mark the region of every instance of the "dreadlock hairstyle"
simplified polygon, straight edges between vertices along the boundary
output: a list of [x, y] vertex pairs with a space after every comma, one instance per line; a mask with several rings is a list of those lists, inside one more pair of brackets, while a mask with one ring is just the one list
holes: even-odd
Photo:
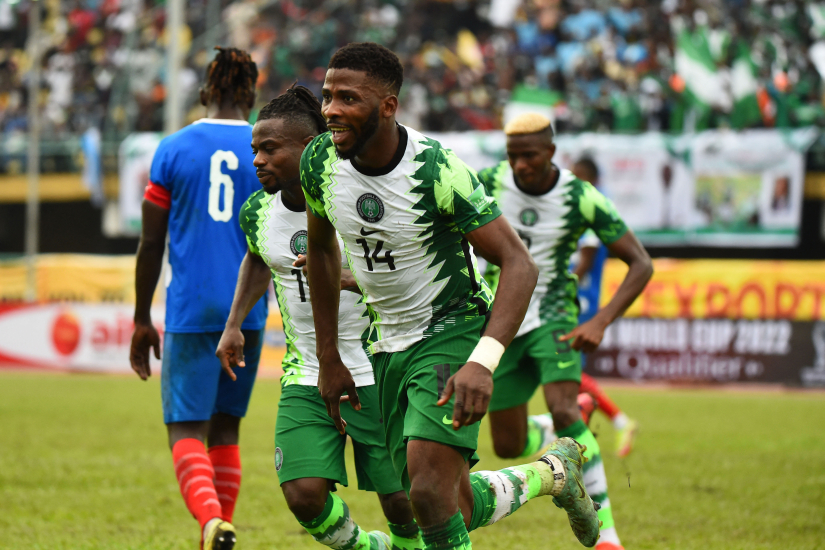
[[291, 123], [298, 123], [304, 125], [307, 131], [315, 135], [326, 132], [327, 130], [326, 122], [321, 112], [321, 105], [315, 95], [307, 88], [296, 83], [284, 93], [273, 99], [260, 110], [257, 121], [279, 118]]
[[208, 65], [206, 75], [206, 83], [204, 87], [208, 103], [216, 102], [219, 106], [229, 101], [235, 105], [252, 106], [255, 96], [255, 87], [258, 76], [257, 66], [246, 51], [234, 48], [226, 48], [215, 46], [218, 53], [213, 61]]
[[369, 76], [387, 87], [393, 95], [397, 95], [400, 91], [403, 81], [403, 67], [397, 55], [382, 45], [371, 42], [364, 42], [360, 43], [351, 43], [338, 50], [332, 57], [328, 65], [328, 69], [347, 69], [364, 72]]

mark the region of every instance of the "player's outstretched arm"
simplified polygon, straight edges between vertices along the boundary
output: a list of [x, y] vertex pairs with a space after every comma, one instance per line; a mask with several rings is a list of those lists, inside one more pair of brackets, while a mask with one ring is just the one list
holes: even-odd
[[130, 360], [131, 366], [141, 379], [146, 380], [151, 374], [149, 359], [150, 347], [154, 350], [155, 357], [160, 360], [160, 342], [158, 333], [152, 324], [151, 315], [151, 305], [153, 296], [161, 271], [167, 231], [169, 211], [145, 199], [142, 204], [142, 231], [136, 259], [136, 272], [135, 279], [136, 301], [134, 319], [135, 328], [132, 338], [130, 350]]
[[341, 283], [341, 255], [335, 230], [329, 220], [319, 218], [308, 209], [308, 250], [307, 254], [308, 282], [310, 287], [313, 316], [316, 330], [317, 352], [319, 363], [319, 391], [326, 404], [328, 414], [333, 420], [340, 433], [345, 433], [346, 423], [340, 415], [340, 406], [342, 396], [346, 393], [351, 404], [356, 410], [361, 410], [354, 380], [349, 371], [342, 361], [337, 347], [338, 337], [338, 312]]
[[253, 307], [267, 291], [271, 275], [269, 267], [261, 257], [248, 249], [239, 269], [239, 273], [230, 313], [216, 351], [216, 355], [220, 360], [222, 368], [232, 380], [236, 380], [236, 376], [232, 369], [234, 366], [245, 367], [243, 352], [245, 340], [241, 330], [242, 323]]
[[632, 231], [628, 229], [623, 236], [608, 246], [609, 251], [628, 265], [628, 271], [623, 281], [615, 294], [606, 306], [600, 309], [593, 318], [559, 339], [563, 341], [572, 340], [572, 348], [588, 353], [595, 350], [601, 342], [606, 327], [622, 314], [641, 293], [652, 276], [653, 270], [651, 258]]
[[[485, 342], [502, 350], [514, 339], [526, 312], [538, 277], [538, 269], [522, 241], [504, 217], [500, 216], [494, 220], [466, 234], [466, 238], [480, 255], [500, 268], [500, 276], [491, 317], [483, 337], [492, 338], [495, 342], [488, 340], [481, 342], [480, 347]], [[439, 405], [445, 404], [454, 392], [455, 396], [453, 427], [456, 431], [463, 425], [470, 425], [480, 420], [486, 413], [493, 387], [492, 372], [489, 368], [471, 359], [456, 375], [449, 379]], [[475, 348], [474, 357], [480, 348]]]

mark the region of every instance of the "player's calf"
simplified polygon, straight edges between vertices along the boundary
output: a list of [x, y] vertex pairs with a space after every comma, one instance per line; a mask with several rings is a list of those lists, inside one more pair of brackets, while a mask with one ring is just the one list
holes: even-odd
[[414, 520], [412, 511], [409, 499], [403, 490], [389, 494], [378, 494], [378, 498], [385, 516], [389, 522], [397, 524], [406, 524]]
[[410, 489], [409, 493], [413, 511], [422, 529], [443, 523], [455, 514], [459, 496], [460, 479], [466, 467], [466, 462], [459, 452], [449, 446], [435, 441], [416, 439], [408, 442], [407, 449], [408, 469], [410, 480]]
[[551, 444], [546, 454], [537, 462], [496, 471], [486, 471], [474, 472], [470, 477], [474, 498], [473, 512], [470, 524], [470, 530], [490, 525], [510, 515], [533, 498], [550, 495], [554, 497], [554, 503], [566, 510], [574, 533], [583, 545], [593, 547], [599, 535], [599, 522], [593, 502], [585, 491], [581, 481], [582, 474], [581, 467], [585, 460], [582, 455], [583, 448], [570, 438], [564, 438]]
[[419, 527], [413, 516], [411, 505], [406, 493], [402, 490], [391, 494], [377, 494], [385, 516], [388, 522], [390, 546], [393, 550], [419, 550], [424, 548]]
[[322, 478], [303, 478], [282, 483], [282, 489], [288, 506], [300, 524], [317, 542], [337, 550], [391, 550], [391, 540], [389, 536], [379, 531], [367, 532], [362, 530], [352, 518], [348, 506], [341, 498], [330, 492], [330, 481]]

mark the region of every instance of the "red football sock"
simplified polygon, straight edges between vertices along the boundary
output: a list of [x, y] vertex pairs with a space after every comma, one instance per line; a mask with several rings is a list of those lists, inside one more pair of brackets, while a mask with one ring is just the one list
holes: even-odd
[[239, 445], [219, 445], [210, 447], [208, 453], [215, 472], [215, 486], [223, 510], [222, 519], [231, 523], [241, 481], [241, 465], [239, 449]]
[[182, 494], [187, 507], [202, 528], [211, 519], [222, 516], [222, 508], [215, 489], [213, 467], [203, 443], [197, 439], [188, 438], [177, 441], [172, 449], [175, 471]]
[[610, 399], [593, 378], [586, 374], [582, 373], [581, 383], [579, 393], [589, 393], [595, 398], [598, 408], [602, 410], [611, 420], [621, 412], [620, 408]]

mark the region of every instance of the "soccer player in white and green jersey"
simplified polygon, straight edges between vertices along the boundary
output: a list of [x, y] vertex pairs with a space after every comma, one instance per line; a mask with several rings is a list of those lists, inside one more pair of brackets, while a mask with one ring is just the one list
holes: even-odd
[[346, 503], [332, 492], [336, 483], [348, 485], [344, 454], [346, 436], [338, 432], [317, 389], [318, 365], [311, 303], [312, 293], [296, 260], [306, 254], [307, 224], [305, 201], [299, 178], [299, 160], [306, 143], [326, 129], [318, 100], [305, 87], [294, 86], [261, 109], [252, 133], [253, 161], [263, 188], [251, 195], [242, 208], [239, 221], [247, 239], [249, 249], [242, 264], [230, 315], [216, 353], [229, 373], [233, 365], [243, 365], [244, 338], [239, 327], [252, 306], [266, 291], [271, 275], [283, 321], [287, 347], [275, 433], [275, 465], [286, 501], [297, 520], [318, 542], [339, 550], [420, 550], [424, 546], [408, 500], [394, 472], [386, 447], [373, 372], [360, 340], [370, 324], [359, 294], [344, 291], [340, 298], [338, 347], [361, 394], [361, 411], [348, 410], [346, 416], [353, 445], [359, 489], [376, 492], [389, 523], [390, 536], [378, 531], [366, 533], [353, 521]]
[[[594, 504], [581, 486], [582, 447], [569, 437], [556, 441], [539, 461], [495, 472], [468, 472], [476, 453], [479, 424], [492, 393], [492, 373], [521, 323], [536, 281], [537, 270], [526, 249], [471, 170], [440, 143], [394, 121], [404, 72], [396, 55], [376, 43], [349, 44], [333, 55], [324, 81], [322, 109], [330, 132], [319, 136], [306, 147], [301, 160], [301, 181], [308, 203], [308, 266], [320, 364], [319, 389], [335, 423], [344, 432], [340, 403], [343, 393], [356, 410], [360, 405], [359, 392], [339, 348], [338, 328], [341, 258], [337, 231], [354, 278], [362, 292], [371, 320], [368, 348], [376, 377], [387, 445], [397, 476], [408, 493], [427, 549], [470, 549], [469, 530], [497, 522], [536, 496], [553, 495], [556, 504], [566, 510], [574, 532], [585, 547], [594, 545], [599, 532]], [[501, 287], [490, 317], [491, 293], [480, 274], [471, 246], [501, 268]], [[452, 414], [440, 406], [452, 403]]]
[[[615, 530], [599, 445], [580, 415], [577, 400], [581, 378], [581, 351], [592, 352], [601, 342], [605, 328], [627, 308], [643, 290], [652, 273], [652, 265], [648, 254], [619, 216], [612, 204], [590, 184], [555, 166], [552, 161], [555, 148], [550, 120], [540, 114], [523, 114], [505, 126], [508, 160], [493, 168], [481, 171], [479, 177], [521, 237], [539, 268], [539, 277], [523, 322], [514, 340], [503, 356], [494, 377], [495, 388], [490, 405], [490, 419], [495, 451], [500, 457], [511, 458], [533, 455], [556, 437], [571, 437], [588, 447], [585, 455], [589, 460], [584, 466], [584, 483], [589, 494], [600, 506], [599, 517], [603, 524], [597, 550], [618, 550], [622, 546]], [[613, 254], [628, 264], [630, 270], [611, 301], [592, 318], [578, 327], [577, 279], [569, 270], [570, 257], [576, 249], [578, 240], [587, 229], [592, 229]], [[541, 384], [551, 414], [527, 418], [527, 403]], [[488, 280], [500, 292], [503, 284], [497, 267], [490, 266]]]

